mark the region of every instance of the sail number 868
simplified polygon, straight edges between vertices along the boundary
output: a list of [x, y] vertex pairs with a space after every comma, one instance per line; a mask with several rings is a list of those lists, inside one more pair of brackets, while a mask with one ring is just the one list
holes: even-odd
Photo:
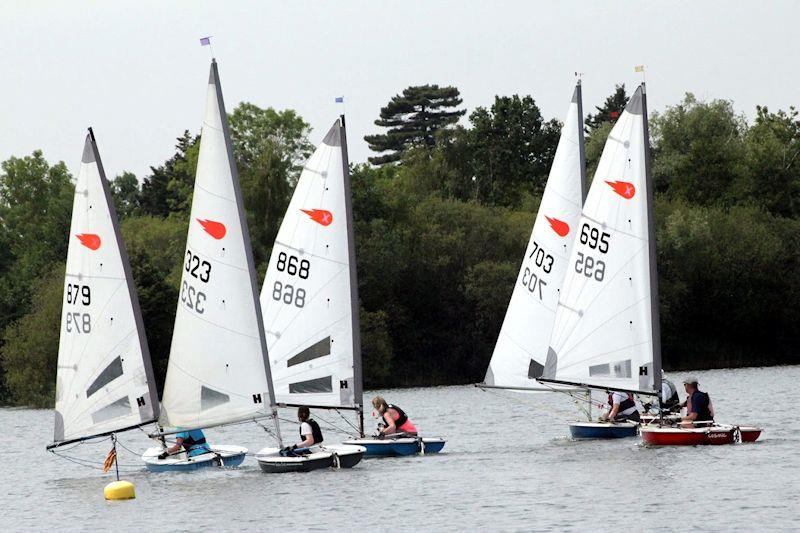
[[272, 294], [273, 299], [277, 301], [282, 301], [286, 304], [293, 304], [297, 307], [300, 308], [304, 307], [306, 298], [306, 291], [302, 288], [299, 287], [295, 289], [295, 287], [289, 284], [284, 284], [277, 280], [274, 284]]
[[292, 255], [288, 255], [284, 252], [280, 252], [278, 258], [277, 265], [277, 271], [284, 272], [292, 276], [297, 275], [302, 279], [307, 279], [309, 275], [310, 264], [309, 260], [304, 259], [300, 260], [297, 256]]

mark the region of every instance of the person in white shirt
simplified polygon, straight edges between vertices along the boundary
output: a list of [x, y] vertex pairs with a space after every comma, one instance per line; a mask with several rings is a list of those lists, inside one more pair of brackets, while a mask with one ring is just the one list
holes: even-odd
[[298, 419], [300, 422], [300, 433], [301, 441], [293, 445], [282, 450], [282, 455], [289, 456], [302, 455], [310, 453], [309, 448], [315, 445], [320, 445], [323, 441], [323, 436], [320, 427], [317, 422], [310, 418], [310, 412], [309, 408], [305, 406], [298, 407]]
[[601, 421], [615, 422], [630, 421], [634, 421], [639, 422], [640, 416], [633, 398], [632, 394], [628, 393], [615, 391], [608, 394], [608, 403], [609, 407], [607, 412], [600, 416]]

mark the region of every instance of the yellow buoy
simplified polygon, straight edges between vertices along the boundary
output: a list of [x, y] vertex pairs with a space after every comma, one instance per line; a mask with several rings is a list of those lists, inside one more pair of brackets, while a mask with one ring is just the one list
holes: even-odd
[[104, 489], [104, 495], [106, 500], [116, 500], [135, 499], [135, 492], [134, 485], [127, 481], [116, 481], [108, 484]]

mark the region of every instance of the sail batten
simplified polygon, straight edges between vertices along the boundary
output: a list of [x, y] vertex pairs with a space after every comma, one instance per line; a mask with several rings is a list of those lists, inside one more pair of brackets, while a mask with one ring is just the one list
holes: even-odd
[[270, 380], [270, 371], [257, 291], [254, 261], [216, 61], [212, 60], [209, 76], [197, 168], [176, 317], [159, 423], [167, 434], [190, 428], [204, 428], [271, 416], [275, 402]]
[[159, 415], [158, 396], [136, 291], [127, 254], [100, 156], [91, 128], [85, 140], [75, 191], [66, 266], [57, 370], [54, 442], [48, 448], [91, 439], [152, 423]]
[[486, 385], [525, 390], [536, 388], [535, 378], [539, 376], [544, 364], [547, 345], [558, 304], [560, 287], [566, 274], [568, 261], [582, 204], [585, 185], [585, 168], [581, 87], [579, 83], [574, 89], [549, 176], [511, 298], [484, 381]]

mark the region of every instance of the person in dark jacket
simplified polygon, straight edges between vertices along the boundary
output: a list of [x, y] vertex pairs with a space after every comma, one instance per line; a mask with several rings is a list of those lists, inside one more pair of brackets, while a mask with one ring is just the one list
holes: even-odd
[[704, 423], [713, 422], [714, 416], [714, 409], [709, 395], [705, 392], [700, 391], [697, 378], [693, 376], [689, 376], [684, 381], [684, 386], [687, 396], [686, 405], [687, 411], [687, 415], [682, 418], [681, 425], [685, 427], [693, 427], [699, 423]]

